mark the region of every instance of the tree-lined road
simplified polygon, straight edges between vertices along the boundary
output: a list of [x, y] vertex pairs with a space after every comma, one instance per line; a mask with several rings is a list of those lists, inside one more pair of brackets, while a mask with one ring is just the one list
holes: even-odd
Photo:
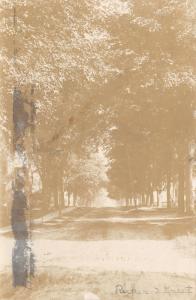
[[[117, 207], [115, 208], [76, 208], [42, 224], [37, 224], [32, 227], [32, 247], [36, 260], [36, 273], [40, 279], [47, 274], [48, 278], [53, 284], [57, 274], [63, 278], [63, 285], [65, 285], [65, 277], [67, 273], [76, 278], [82, 273], [84, 277], [91, 273], [91, 280], [95, 275], [94, 273], [96, 269], [96, 281], [98, 286], [97, 290], [99, 295], [103, 295], [101, 299], [109, 299], [105, 296], [114, 292], [114, 287], [116, 282], [127, 276], [135, 278], [136, 274], [143, 274], [141, 284], [151, 290], [159, 277], [162, 283], [164, 289], [165, 273], [169, 279], [168, 284], [182, 286], [190, 285], [194, 288], [196, 248], [195, 225], [195, 217], [178, 217], [175, 211], [169, 212], [165, 210]], [[6, 233], [0, 237], [3, 253], [1, 263], [1, 272], [10, 274], [11, 269], [11, 259], [13, 242], [12, 233]], [[72, 298], [85, 300], [81, 293], [76, 295], [76, 291], [92, 290], [92, 287], [85, 278], [84, 283], [78, 282], [74, 283], [75, 289], [71, 288], [73, 283], [66, 285], [66, 290], [63, 295], [68, 299], [68, 290], [72, 291]], [[45, 288], [46, 284], [40, 282], [37, 288], [42, 290], [41, 284]], [[47, 290], [43, 290], [43, 300], [46, 296]], [[183, 299], [190, 299], [187, 294]], [[100, 286], [103, 286], [104, 291], [100, 290]], [[56, 293], [55, 287], [51, 292]], [[109, 287], [109, 291], [106, 285], [106, 281]], [[119, 300], [117, 296], [112, 298]], [[59, 286], [60, 291], [64, 288]], [[158, 274], [154, 278], [153, 274]], [[56, 284], [61, 285], [60, 281]], [[152, 283], [150, 278], [154, 279]], [[34, 293], [32, 289], [32, 298]]]
[[191, 233], [195, 233], [195, 217], [179, 217], [175, 211], [171, 212], [167, 212], [167, 210], [162, 209], [139, 209], [120, 207], [114, 208], [74, 208], [72, 211], [45, 223], [37, 226], [33, 226], [32, 231], [33, 238], [38, 239], [82, 240], [122, 240], [143, 239], [160, 240], [171, 239]]

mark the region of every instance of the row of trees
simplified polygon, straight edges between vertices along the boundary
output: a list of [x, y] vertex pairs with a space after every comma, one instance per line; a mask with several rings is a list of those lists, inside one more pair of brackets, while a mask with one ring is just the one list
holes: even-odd
[[[106, 17], [101, 8], [90, 1], [83, 1], [77, 4], [70, 1], [61, 1], [57, 3], [45, 1], [39, 2], [17, 0], [19, 1], [1, 1], [2, 25], [1, 23], [2, 43], [1, 59], [4, 67], [2, 71], [2, 104], [5, 120], [3, 130], [6, 152], [11, 154], [12, 158], [7, 169], [12, 169], [13, 186], [17, 186], [17, 179], [23, 177], [25, 194], [30, 207], [34, 206], [35, 190], [41, 192], [39, 204], [45, 212], [51, 205], [52, 200], [56, 208], [63, 205], [64, 193], [73, 194], [74, 199], [80, 199], [80, 204], [90, 205], [92, 199], [100, 185], [106, 179], [105, 170], [107, 164], [101, 156], [99, 152], [100, 147], [103, 148], [103, 128], [99, 127], [99, 122], [92, 131], [92, 125], [99, 113], [99, 103], [94, 102], [93, 95], [107, 77], [116, 73], [107, 61], [108, 55], [107, 51], [109, 35], [102, 25]], [[3, 159], [7, 159], [6, 154]]]
[[178, 189], [176, 205], [181, 213], [190, 212], [193, 208], [194, 204], [191, 197], [191, 189], [190, 174], [194, 157], [190, 152], [195, 141], [195, 122], [194, 118], [195, 104], [195, 67], [194, 56], [195, 49], [194, 22], [192, 18], [191, 8], [195, 11], [190, 1], [188, 7], [181, 1], [151, 2], [139, 1], [135, 6], [136, 11], [141, 13], [140, 18], [135, 15], [122, 17], [117, 24], [113, 24], [109, 30], [113, 31], [115, 26], [115, 34], [121, 51], [120, 56], [124, 71], [113, 83], [112, 88], [108, 87], [107, 96], [111, 94], [116, 96], [110, 98], [114, 108], [113, 129], [111, 135], [112, 144], [110, 156], [113, 161], [112, 166], [109, 172], [110, 186], [110, 194], [115, 198], [129, 199], [140, 198], [142, 204], [153, 204], [153, 192], [166, 191], [167, 208], [171, 208], [171, 187]]
[[[189, 161], [189, 145], [195, 138], [193, 114], [195, 107], [195, 87], [196, 83], [195, 64], [195, 0], [184, 1], [180, 0], [110, 0], [83, 0], [79, 1], [65, 0], [44, 0], [40, 1], [28, 0], [0, 0], [1, 63], [3, 67], [1, 71], [1, 134], [3, 142], [1, 146], [1, 161], [7, 162], [2, 164], [1, 175], [7, 168], [8, 176], [12, 178], [12, 226], [16, 241], [13, 253], [14, 285], [26, 285], [28, 277], [33, 273], [33, 254], [28, 255], [30, 232], [27, 225], [24, 210], [33, 206], [33, 195], [36, 191], [41, 193], [39, 204], [45, 213], [52, 204], [60, 209], [64, 202], [64, 193], [73, 194], [79, 205], [91, 202], [96, 192], [107, 180], [106, 172], [110, 161], [108, 190], [116, 198], [131, 198], [151, 196], [152, 205], [152, 192], [166, 189], [168, 208], [171, 206], [170, 187], [173, 183], [178, 186], [178, 206], [181, 213], [192, 211], [192, 204], [190, 200]], [[18, 222], [23, 224], [18, 228]]]
[[[57, 3], [53, 1], [1, 1], [2, 22], [1, 26], [2, 40], [2, 48], [1, 59], [4, 66], [2, 73], [2, 128], [7, 152], [11, 152], [11, 137], [15, 145], [18, 133], [24, 135], [22, 152], [14, 153], [15, 158], [11, 164], [14, 174], [25, 167], [27, 171], [25, 177], [27, 194], [31, 195], [34, 190], [42, 191], [41, 202], [45, 210], [49, 207], [52, 200], [57, 207], [66, 192], [74, 194], [74, 199], [81, 197], [86, 204], [106, 178], [107, 162], [99, 161], [99, 167], [93, 157], [97, 155], [98, 149], [102, 148], [112, 165], [108, 174], [110, 180], [109, 189], [112, 196], [129, 198], [133, 195], [152, 195], [153, 191], [167, 190], [168, 207], [170, 207], [169, 191], [172, 184], [178, 185], [179, 207], [181, 211], [189, 210], [189, 155], [189, 145], [194, 139], [193, 112], [195, 108], [195, 73], [194, 0], [183, 3], [179, 0], [174, 1], [120, 1], [81, 1], [77, 3], [61, 0]], [[13, 85], [21, 93], [21, 105], [19, 115], [14, 117], [19, 120], [21, 132], [13, 131], [12, 122], [14, 109], [10, 95], [13, 91]]]
[[[112, 134], [112, 138], [114, 141], [110, 154], [113, 160], [112, 166], [108, 174], [111, 183], [110, 188], [110, 193], [113, 198], [122, 199], [127, 199], [127, 204], [129, 204], [129, 199], [134, 199], [139, 197], [141, 205], [154, 205], [154, 193], [156, 190], [158, 198], [161, 192], [165, 191], [165, 201], [168, 208], [174, 207], [178, 207], [180, 212], [190, 212], [194, 207], [192, 196], [192, 188], [191, 175], [193, 167], [193, 161], [195, 158], [191, 150], [194, 133], [194, 122], [192, 112], [189, 107], [183, 105], [183, 109], [175, 104], [174, 112], [171, 108], [168, 112], [159, 113], [155, 117], [145, 109], [144, 117], [141, 111], [137, 113], [135, 119], [131, 110], [127, 110], [123, 117], [122, 116]], [[172, 195], [172, 190], [176, 191], [175, 199]], [[127, 118], [131, 120], [128, 127], [126, 122]], [[176, 120], [180, 115], [180, 120]], [[156, 199], [156, 204], [160, 201]], [[118, 143], [114, 142], [118, 139]]]
[[[38, 169], [34, 169], [35, 175], [32, 182], [29, 184], [39, 192], [32, 194], [32, 205], [33, 203], [33, 198], [37, 197], [38, 201], [34, 201], [34, 207], [42, 207], [45, 212], [51, 208], [60, 209], [66, 206], [90, 206], [93, 204], [93, 200], [101, 187], [107, 179], [106, 174], [107, 164], [106, 160], [102, 155], [101, 149], [97, 152], [92, 152], [92, 149], [85, 149], [85, 152], [78, 154], [78, 155], [72, 152], [68, 153], [64, 151], [55, 151], [50, 154], [45, 154], [40, 163]], [[39, 182], [40, 186], [36, 186], [36, 182]], [[40, 174], [38, 179], [37, 174]]]

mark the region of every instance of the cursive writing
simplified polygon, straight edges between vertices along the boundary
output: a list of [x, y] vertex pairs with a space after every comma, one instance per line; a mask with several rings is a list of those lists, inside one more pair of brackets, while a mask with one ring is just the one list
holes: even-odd
[[175, 294], [192, 294], [193, 292], [193, 287], [191, 286], [179, 287], [175, 288], [171, 286], [164, 286], [163, 288], [155, 287], [154, 287], [150, 289], [141, 289], [133, 287], [127, 288], [126, 285], [121, 284], [117, 284], [115, 287], [115, 294], [121, 295], [125, 295], [144, 294], [166, 294], [170, 295]]

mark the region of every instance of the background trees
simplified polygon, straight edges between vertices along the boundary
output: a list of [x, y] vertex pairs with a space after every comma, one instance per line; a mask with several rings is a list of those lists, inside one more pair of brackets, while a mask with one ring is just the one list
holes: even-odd
[[[115, 198], [127, 198], [127, 203], [144, 204], [155, 202], [154, 192], [167, 191], [167, 205], [169, 209], [172, 205], [172, 187], [178, 188], [178, 204], [179, 210], [188, 212], [191, 205], [189, 190], [189, 144], [194, 138], [193, 112], [195, 108], [195, 6], [194, 1], [183, 2], [179, 0], [173, 1], [123, 1], [119, 0], [107, 1], [96, 0], [75, 2], [62, 0], [56, 1], [18, 1], [1, 1], [1, 10], [2, 20], [1, 25], [2, 43], [1, 60], [3, 65], [2, 76], [2, 108], [4, 112], [1, 118], [7, 131], [3, 133], [8, 149], [10, 149], [10, 139], [13, 135], [12, 126], [12, 100], [10, 96], [15, 86], [21, 92], [28, 125], [25, 131], [24, 152], [28, 159], [28, 168], [27, 193], [31, 198], [38, 180], [37, 189], [42, 192], [41, 200], [43, 209], [47, 210], [53, 204], [57, 207], [64, 202], [64, 195], [67, 191], [78, 196], [78, 203], [84, 203], [86, 198], [93, 198], [93, 194], [107, 176], [100, 173], [107, 169], [106, 165], [110, 162], [110, 170], [108, 174], [110, 181], [108, 185], [110, 192]], [[101, 159], [96, 167], [90, 154], [97, 155], [101, 146], [109, 161], [103, 165]]]
[[[120, 182], [126, 182], [126, 188], [123, 188], [125, 196], [129, 189], [129, 198], [131, 193], [148, 194], [151, 199], [149, 203], [153, 204], [152, 191], [163, 189], [167, 190], [167, 207], [171, 208], [171, 185], [178, 185], [178, 207], [181, 212], [190, 211], [190, 187], [190, 182], [189, 147], [190, 141], [194, 139], [194, 129], [193, 112], [195, 108], [195, 64], [192, 59], [194, 55], [194, 23], [191, 12], [194, 4], [190, 2], [186, 5], [179, 1], [175, 1], [175, 5], [170, 1], [151, 1], [147, 3], [140, 1], [133, 4], [131, 14], [123, 15], [117, 24], [112, 24], [110, 29], [115, 38], [116, 43], [119, 47], [119, 70], [122, 66], [122, 74], [112, 83], [116, 92], [114, 97], [110, 96], [117, 117], [114, 121], [113, 139], [118, 141], [111, 152], [111, 156], [115, 158], [113, 168], [110, 173], [110, 180], [118, 187]], [[110, 95], [114, 95], [114, 90], [107, 90]], [[140, 188], [137, 190], [138, 179]], [[128, 157], [125, 149], [128, 149]], [[116, 131], [118, 136], [116, 140]], [[130, 173], [132, 177], [129, 179]]]

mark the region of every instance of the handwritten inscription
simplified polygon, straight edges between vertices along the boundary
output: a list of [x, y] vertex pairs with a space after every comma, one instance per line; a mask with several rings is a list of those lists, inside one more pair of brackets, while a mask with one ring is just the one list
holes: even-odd
[[121, 295], [125, 295], [146, 294], [166, 294], [170, 295], [177, 294], [192, 294], [193, 292], [193, 287], [191, 286], [180, 287], [176, 288], [169, 286], [164, 286], [163, 288], [155, 287], [154, 287], [150, 289], [140, 289], [132, 287], [128, 288], [127, 289], [126, 285], [118, 284], [115, 287], [115, 294]]

